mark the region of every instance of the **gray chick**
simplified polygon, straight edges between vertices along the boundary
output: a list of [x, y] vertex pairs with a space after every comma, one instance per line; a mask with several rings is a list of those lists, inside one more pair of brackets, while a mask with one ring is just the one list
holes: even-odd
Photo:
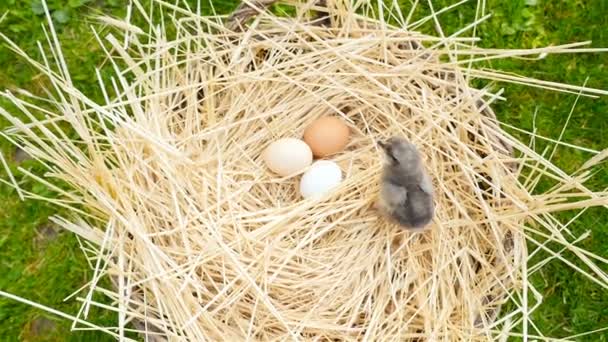
[[421, 157], [415, 145], [402, 138], [392, 137], [385, 143], [379, 142], [386, 155], [386, 164], [384, 168], [380, 194], [379, 209], [392, 219], [404, 227], [414, 230], [421, 230], [432, 220], [434, 213], [433, 189], [431, 180], [422, 163]]

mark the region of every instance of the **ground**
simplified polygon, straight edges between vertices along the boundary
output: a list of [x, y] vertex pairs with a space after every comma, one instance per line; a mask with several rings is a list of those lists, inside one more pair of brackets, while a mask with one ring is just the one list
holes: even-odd
[[[89, 267], [78, 247], [78, 241], [70, 234], [57, 231], [47, 219], [57, 212], [57, 208], [35, 201], [20, 202], [16, 192], [0, 184], [0, 289], [73, 314], [77, 312], [79, 305], [74, 301], [63, 301], [71, 292], [85, 284], [90, 275]], [[494, 15], [478, 29], [484, 46], [504, 48], [533, 47], [591, 40], [591, 47], [608, 47], [607, 18], [608, 2], [603, 0], [573, 0], [567, 1], [519, 0], [502, 1], [488, 0], [485, 8]], [[536, 325], [546, 336], [562, 337], [608, 327], [608, 292], [589, 281], [559, 261], [553, 261], [533, 276], [533, 282], [544, 295], [544, 304], [532, 315]], [[88, 16], [101, 12], [124, 17], [123, 0], [47, 0], [60, 34], [63, 50], [74, 80], [85, 93], [98, 100], [101, 95], [90, 75], [103, 59], [88, 27], [94, 23]], [[512, 85], [499, 85], [505, 87], [506, 101], [494, 106], [501, 121], [531, 131], [534, 111], [539, 135], [557, 139], [577, 96]], [[0, 341], [104, 341], [113, 339], [94, 332], [69, 332], [70, 323], [37, 309], [0, 297]], [[608, 89], [608, 54], [553, 55], [539, 61], [517, 60], [493, 62], [492, 67], [547, 80]], [[598, 150], [608, 147], [608, 96], [598, 99], [580, 98], [562, 140]], [[0, 25], [0, 32], [7, 35], [27, 51], [38, 57], [35, 41], [44, 39], [42, 7], [37, 0], [1, 0], [0, 5], [0, 18], [7, 13]], [[0, 47], [0, 89], [23, 88], [42, 95], [41, 81], [33, 69], [9, 51], [3, 43]], [[608, 210], [596, 209], [585, 213], [571, 228], [576, 234], [590, 229], [592, 235], [580, 245], [605, 258], [608, 238]], [[471, 2], [441, 16], [445, 31], [451, 32], [469, 23], [477, 1]], [[16, 151], [6, 140], [0, 139], [0, 148], [14, 172], [19, 165], [40, 174], [42, 168], [21, 151]], [[562, 168], [571, 172], [590, 155], [565, 148], [558, 148], [554, 160]], [[591, 185], [594, 190], [608, 189], [608, 170], [605, 166], [598, 173]], [[40, 194], [50, 194], [49, 190], [32, 182], [17, 172], [17, 178], [22, 186]], [[213, 7], [219, 12], [228, 13], [237, 3], [233, 0], [216, 0]], [[114, 316], [95, 312], [90, 316], [95, 323], [113, 324]], [[578, 340], [608, 341], [608, 331], [582, 337]], [[434, 1], [434, 8], [440, 8], [449, 1]], [[7, 122], [0, 120], [0, 129], [7, 127]], [[560, 217], [565, 221], [572, 217], [567, 213]], [[0, 106], [10, 109], [7, 103], [0, 100]], [[6, 172], [1, 170], [0, 177], [6, 178]], [[405, 7], [410, 1], [401, 0]]]

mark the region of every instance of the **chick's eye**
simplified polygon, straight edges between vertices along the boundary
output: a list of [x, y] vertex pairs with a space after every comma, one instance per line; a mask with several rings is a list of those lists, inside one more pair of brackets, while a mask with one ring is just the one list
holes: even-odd
[[388, 156], [391, 162], [397, 164], [398, 162], [397, 158], [391, 153], [389, 151]]

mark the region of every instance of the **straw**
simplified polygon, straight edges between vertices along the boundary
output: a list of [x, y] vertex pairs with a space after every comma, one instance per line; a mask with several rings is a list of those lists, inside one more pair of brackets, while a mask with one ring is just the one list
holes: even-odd
[[[91, 306], [117, 313], [117, 327], [94, 327], [126, 340], [125, 333], [136, 330], [151, 340], [488, 340], [520, 335], [548, 341], [529, 318], [542, 301], [542, 295], [527, 278], [550, 260], [558, 259], [603, 287], [608, 287], [608, 277], [603, 270], [606, 260], [578, 247], [581, 237], [571, 235], [554, 213], [608, 205], [608, 192], [588, 189], [586, 170], [606, 160], [608, 153], [549, 139], [558, 146], [577, 148], [591, 158], [578, 174], [568, 175], [547, 158], [503, 130], [490, 106], [502, 98], [500, 89], [475, 89], [468, 83], [473, 77], [515, 83], [586, 96], [605, 95], [607, 91], [472, 68], [473, 62], [540, 54], [602, 52], [580, 43], [526, 50], [483, 49], [476, 46], [477, 37], [465, 37], [466, 29], [445, 37], [439, 18], [452, 8], [434, 10], [433, 15], [416, 21], [395, 6], [337, 1], [330, 4], [290, 3], [297, 12], [293, 18], [279, 17], [265, 10], [271, 2], [246, 3], [255, 9], [239, 9], [228, 25], [222, 16], [201, 16], [187, 8], [157, 0], [149, 10], [136, 0], [127, 19], [100, 18], [113, 31], [104, 37], [95, 32], [115, 76], [107, 83], [95, 71], [106, 102], [96, 103], [73, 86], [50, 18], [47, 49], [39, 63], [2, 35], [14, 52], [29, 61], [52, 85], [47, 103], [54, 108], [39, 108], [37, 98], [26, 92], [1, 94], [26, 116], [0, 112], [14, 126], [4, 133], [49, 168], [48, 176], [36, 179], [51, 186], [56, 179], [67, 183], [71, 189], [46, 200], [73, 209], [72, 216], [53, 218], [57, 224], [79, 236], [93, 271], [89, 283], [73, 295], [83, 306], [74, 319], [74, 328], [83, 323]], [[351, 127], [352, 139], [345, 151], [332, 157], [347, 174], [338, 189], [318, 200], [303, 200], [297, 191], [299, 175], [280, 177], [267, 170], [260, 156], [267, 144], [280, 137], [300, 137], [308, 124], [321, 115], [338, 115]], [[419, 233], [405, 231], [382, 218], [374, 208], [383, 158], [374, 142], [395, 135], [405, 136], [419, 147], [434, 183], [437, 211], [429, 230]], [[433, 20], [438, 38], [405, 30]], [[544, 193], [534, 190], [539, 178], [551, 179], [556, 185]], [[530, 266], [527, 261], [541, 250], [551, 256]], [[517, 303], [514, 312], [499, 312], [506, 301]], [[100, 288], [99, 281], [104, 277], [112, 279], [113, 289]], [[313, 10], [327, 15], [322, 24], [307, 13]], [[480, 9], [471, 31], [487, 16]], [[171, 25], [176, 34], [169, 40], [166, 25]], [[101, 303], [94, 294], [108, 296], [109, 302]], [[40, 197], [21, 189], [23, 198]], [[377, 18], [361, 13], [383, 13]], [[511, 331], [520, 325], [523, 335]], [[163, 26], [153, 20], [164, 16]], [[20, 186], [10, 177], [8, 185]], [[531, 139], [543, 138], [530, 131]], [[238, 30], [229, 29], [236, 20]]]

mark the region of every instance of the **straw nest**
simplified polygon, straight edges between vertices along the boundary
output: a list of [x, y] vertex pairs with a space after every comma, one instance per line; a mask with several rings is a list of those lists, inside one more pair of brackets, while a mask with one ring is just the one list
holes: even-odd
[[[587, 96], [602, 95], [603, 91], [548, 82], [472, 67], [473, 62], [519, 55], [591, 51], [576, 44], [530, 50], [486, 50], [475, 47], [476, 38], [463, 36], [486, 16], [448, 37], [437, 23], [439, 38], [416, 33], [416, 28], [437, 18], [438, 11], [416, 21], [394, 9], [336, 1], [327, 6], [296, 2], [292, 17], [278, 17], [263, 10], [264, 2], [240, 7], [226, 27], [223, 16], [201, 17], [190, 10], [158, 1], [151, 12], [136, 1], [131, 11], [150, 25], [143, 28], [124, 20], [101, 18], [113, 30], [99, 41], [116, 73], [111, 80], [99, 78], [106, 102], [95, 103], [73, 87], [50, 20], [49, 47], [41, 64], [29, 59], [50, 81], [49, 97], [45, 101], [26, 92], [2, 94], [27, 116], [25, 122], [2, 110], [15, 127], [4, 134], [48, 167], [48, 175], [36, 178], [59, 192], [53, 203], [72, 209], [73, 216], [53, 220], [78, 235], [94, 271], [88, 285], [74, 294], [84, 305], [74, 320], [75, 328], [87, 325], [121, 338], [132, 329], [156, 340], [441, 340], [483, 340], [510, 335], [511, 327], [520, 324], [528, 335], [529, 314], [540, 302], [541, 296], [526, 279], [543, 264], [526, 265], [530, 255], [526, 243], [565, 261], [605, 287], [608, 278], [595, 263], [601, 259], [575, 245], [576, 240], [551, 213], [607, 204], [607, 193], [593, 192], [582, 185], [590, 176], [590, 169], [608, 154], [571, 146], [596, 155], [575, 174], [568, 175], [501, 128], [489, 106], [502, 96], [492, 88], [474, 89], [468, 81], [473, 78], [515, 82]], [[321, 115], [338, 115], [348, 123], [354, 135], [346, 150], [332, 157], [342, 168], [346, 178], [339, 188], [319, 200], [303, 200], [296, 191], [299, 175], [281, 178], [268, 171], [259, 155], [273, 139], [300, 136], [307, 125]], [[374, 209], [383, 158], [375, 141], [394, 135], [405, 136], [420, 148], [436, 189], [436, 216], [428, 232], [409, 233], [382, 219]], [[92, 306], [117, 312], [118, 327], [98, 327], [85, 321]], [[551, 178], [555, 185], [544, 193], [533, 192], [541, 178]], [[498, 310], [507, 300], [515, 303], [513, 312], [497, 317]], [[561, 256], [567, 252], [581, 259], [583, 267], [576, 266]], [[113, 290], [98, 285], [105, 276], [113, 280]], [[23, 197], [36, 197], [10, 179]], [[560, 248], [552, 252], [544, 242], [555, 241]], [[57, 188], [54, 178], [70, 186]], [[164, 13], [164, 25], [153, 21]], [[110, 298], [100, 303], [97, 293]]]

